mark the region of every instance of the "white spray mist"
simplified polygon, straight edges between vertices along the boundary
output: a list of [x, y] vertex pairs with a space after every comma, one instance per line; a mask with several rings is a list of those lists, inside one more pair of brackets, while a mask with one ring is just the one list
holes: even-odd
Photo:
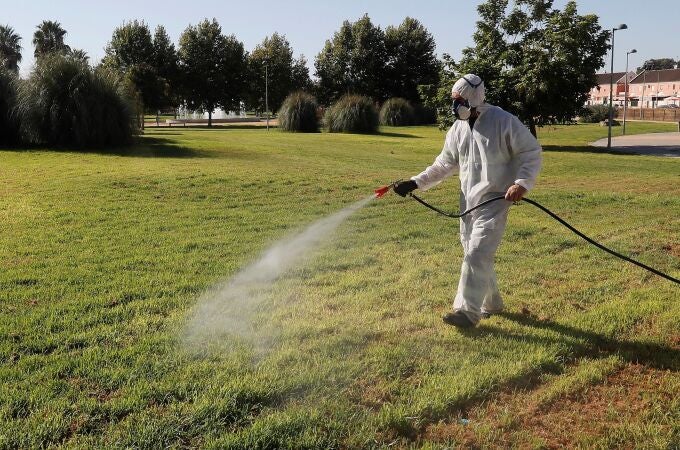
[[[258, 336], [253, 328], [253, 316], [279, 277], [292, 268], [300, 264], [315, 250], [328, 241], [330, 236], [349, 216], [369, 203], [375, 197], [372, 195], [347, 207], [336, 213], [316, 221], [300, 232], [280, 240], [263, 252], [258, 259], [236, 273], [233, 277], [214, 286], [200, 297], [183, 331], [184, 343], [190, 348], [198, 350], [214, 344], [229, 336], [253, 341]], [[263, 337], [259, 335], [258, 342]]]

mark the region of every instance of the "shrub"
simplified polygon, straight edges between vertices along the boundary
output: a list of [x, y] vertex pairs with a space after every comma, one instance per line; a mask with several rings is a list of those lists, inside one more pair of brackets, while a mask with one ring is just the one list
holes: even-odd
[[284, 131], [295, 132], [319, 132], [319, 120], [317, 114], [318, 104], [315, 98], [311, 95], [304, 92], [296, 92], [289, 95], [284, 101], [278, 112], [279, 128]]
[[418, 103], [413, 105], [416, 125], [428, 125], [435, 124], [437, 121], [436, 109], [430, 108]]
[[377, 132], [379, 119], [377, 111], [371, 99], [367, 97], [357, 95], [347, 94], [339, 99], [335, 104], [328, 108], [323, 119], [329, 132], [364, 133], [373, 133]]
[[410, 102], [405, 99], [397, 97], [393, 97], [384, 102], [381, 108], [379, 117], [380, 121], [380, 125], [389, 126], [402, 126], [413, 125], [415, 122], [415, 112], [413, 107]]
[[14, 73], [5, 69], [4, 67], [0, 66], [0, 145], [11, 145], [19, 143], [19, 118], [17, 112], [17, 92], [19, 80]]
[[583, 123], [597, 123], [608, 119], [609, 115], [609, 106], [604, 104], [597, 104], [595, 105], [590, 105], [585, 107], [579, 116], [579, 121]]
[[23, 83], [19, 91], [19, 109], [22, 135], [27, 142], [39, 144], [82, 147], [87, 146], [105, 146], [126, 144], [131, 141], [133, 130], [131, 109], [122, 92], [121, 86], [116, 78], [106, 71], [93, 71], [85, 61], [62, 55], [55, 54], [43, 57], [39, 60], [27, 81]]

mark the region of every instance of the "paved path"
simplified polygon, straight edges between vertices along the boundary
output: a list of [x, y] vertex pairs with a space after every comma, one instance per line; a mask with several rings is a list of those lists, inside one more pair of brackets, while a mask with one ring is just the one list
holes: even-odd
[[[670, 132], [668, 133], [652, 133], [612, 137], [612, 151], [629, 154], [635, 154], [672, 157], [680, 157], [680, 132]], [[607, 147], [607, 138], [604, 138], [590, 144], [591, 146], [600, 147]]]

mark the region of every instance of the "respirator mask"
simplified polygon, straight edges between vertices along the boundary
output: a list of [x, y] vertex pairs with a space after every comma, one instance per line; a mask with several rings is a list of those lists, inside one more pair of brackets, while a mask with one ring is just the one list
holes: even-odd
[[455, 117], [460, 120], [465, 120], [469, 119], [471, 112], [470, 106], [468, 101], [460, 99], [461, 98], [456, 98], [453, 103], [452, 107], [452, 111]]
[[452, 111], [457, 120], [466, 120], [470, 118], [472, 108], [469, 101], [471, 98], [473, 101], [473, 106], [475, 107], [482, 103], [484, 99], [484, 92], [483, 81], [475, 75], [470, 74], [463, 77], [453, 85], [452, 94], [457, 94], [461, 96], [453, 100]]

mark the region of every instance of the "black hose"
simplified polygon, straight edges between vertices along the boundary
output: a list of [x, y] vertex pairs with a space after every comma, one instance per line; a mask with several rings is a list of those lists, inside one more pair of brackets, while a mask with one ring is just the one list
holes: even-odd
[[460, 218], [485, 205], [495, 201], [504, 199], [504, 196], [500, 196], [489, 199], [469, 209], [458, 214], [452, 213], [448, 213], [432, 205], [431, 205], [412, 193], [409, 193], [410, 196], [423, 205], [428, 208], [440, 214], [450, 218]]
[[[571, 231], [591, 244], [608, 253], [621, 259], [636, 265], [657, 275], [677, 284], [680, 284], [680, 280], [617, 252], [608, 248], [582, 233], [557, 215], [537, 202], [527, 198], [523, 198], [522, 200], [538, 208], [566, 227]], [[460, 218], [485, 205], [498, 200], [504, 200], [504, 196], [495, 197], [485, 201], [459, 214], [448, 213], [426, 202], [412, 193], [408, 194], [421, 204], [434, 211], [449, 218]]]

